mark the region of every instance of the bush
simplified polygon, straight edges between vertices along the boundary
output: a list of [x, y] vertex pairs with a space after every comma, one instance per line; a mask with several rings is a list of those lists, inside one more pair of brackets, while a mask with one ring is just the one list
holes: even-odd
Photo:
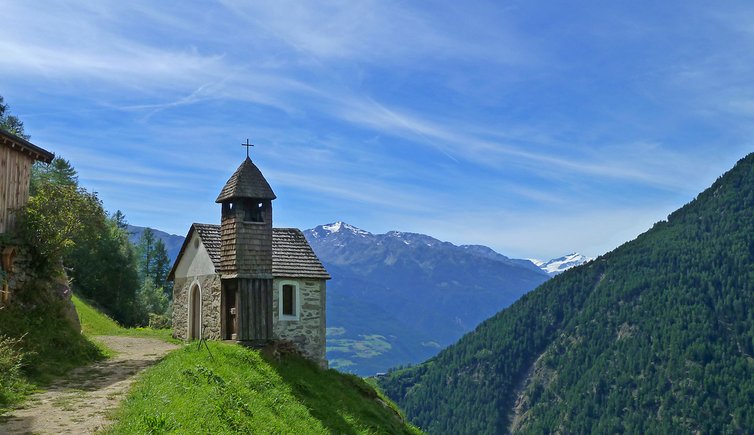
[[153, 329], [166, 329], [172, 327], [172, 320], [169, 316], [164, 314], [160, 314], [150, 313], [149, 316], [149, 322], [148, 326]]
[[24, 379], [21, 370], [25, 356], [20, 347], [21, 339], [0, 335], [0, 410], [17, 401], [23, 393], [28, 390], [30, 386]]
[[[55, 280], [34, 280], [26, 284], [12, 304], [0, 310], [0, 323], [5, 344], [0, 347], [0, 375], [3, 379], [3, 391], [7, 393], [6, 380], [19, 378], [30, 384], [45, 384], [71, 369], [105, 357], [99, 348], [83, 336], [75, 325], [66, 315], [68, 302], [51, 293], [48, 288], [55, 285]], [[14, 402], [22, 397], [25, 391], [22, 384], [14, 384], [12, 395], [6, 395], [5, 399], [10, 399], [6, 404]], [[11, 374], [6, 376], [6, 371]]]

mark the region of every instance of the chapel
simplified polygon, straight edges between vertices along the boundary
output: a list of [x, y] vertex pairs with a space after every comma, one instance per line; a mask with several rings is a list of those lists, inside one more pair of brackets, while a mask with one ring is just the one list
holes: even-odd
[[174, 282], [173, 297], [173, 336], [185, 340], [201, 339], [230, 340], [248, 345], [261, 346], [272, 343], [287, 343], [308, 358], [326, 368], [326, 283], [330, 276], [298, 228], [273, 228], [272, 201], [277, 197], [259, 169], [248, 156], [222, 188], [215, 202], [221, 205], [221, 225], [193, 223], [168, 276]]

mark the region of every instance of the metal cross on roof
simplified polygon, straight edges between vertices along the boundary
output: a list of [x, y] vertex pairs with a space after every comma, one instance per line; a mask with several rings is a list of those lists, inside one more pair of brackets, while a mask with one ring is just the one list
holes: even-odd
[[240, 145], [247, 147], [247, 158], [249, 158], [249, 148], [253, 146], [254, 146], [254, 144], [250, 144], [249, 141], [248, 137], [245, 144], [243, 143]]

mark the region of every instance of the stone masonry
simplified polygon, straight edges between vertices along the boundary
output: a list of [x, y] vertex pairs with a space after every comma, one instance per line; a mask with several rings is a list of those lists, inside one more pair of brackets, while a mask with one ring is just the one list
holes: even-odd
[[209, 339], [220, 339], [221, 333], [220, 305], [221, 301], [221, 283], [220, 276], [216, 274], [184, 278], [176, 278], [174, 286], [174, 296], [173, 329], [175, 338], [188, 339], [189, 296], [192, 286], [197, 283], [201, 291], [201, 311], [202, 315], [203, 337]]
[[[274, 290], [273, 295], [273, 313], [274, 335], [276, 339], [292, 341], [305, 356], [327, 368], [325, 335], [326, 327], [325, 305], [326, 284], [325, 280], [293, 280], [281, 278], [273, 281]], [[280, 319], [279, 311], [280, 295], [280, 286], [284, 283], [292, 283], [298, 284], [300, 300], [300, 311], [298, 320], [290, 320]]]

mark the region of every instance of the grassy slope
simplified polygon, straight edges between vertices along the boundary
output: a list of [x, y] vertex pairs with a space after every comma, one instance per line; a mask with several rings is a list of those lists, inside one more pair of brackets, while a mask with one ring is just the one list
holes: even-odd
[[170, 329], [163, 329], [159, 330], [148, 328], [123, 328], [116, 322], [79, 297], [74, 294], [73, 301], [80, 319], [82, 331], [86, 336], [107, 335], [124, 335], [142, 337], [158, 338], [167, 341], [176, 342], [178, 341], [172, 338]]
[[0, 308], [0, 415], [18, 403], [37, 387], [43, 386], [72, 369], [111, 356], [110, 351], [88, 337], [99, 335], [124, 335], [157, 338], [173, 342], [170, 330], [155, 330], [147, 328], [126, 329], [76, 296], [72, 298], [81, 322], [81, 333], [64, 317], [63, 302], [52, 296], [46, 299], [37, 298], [34, 304], [21, 308], [19, 304]]
[[296, 357], [283, 357], [280, 362], [263, 357], [260, 352], [229, 344], [210, 342], [211, 356], [205, 347], [188, 346], [167, 356], [161, 363], [144, 373], [117, 414], [117, 422], [110, 432], [120, 434], [174, 431], [181, 433], [386, 433], [420, 433], [405, 423], [393, 404], [383, 398], [363, 380], [355, 376], [342, 374], [334, 370], [322, 370], [306, 360]]
[[[78, 331], [64, 318], [62, 302], [53, 297], [48, 300], [38, 300], [35, 305], [24, 308], [14, 305], [0, 309], [0, 336], [10, 337], [0, 349], [3, 358], [0, 359], [0, 415], [14, 404], [19, 402], [30, 392], [39, 385], [44, 385], [73, 368], [106, 357], [101, 350]], [[20, 364], [14, 364], [14, 354], [20, 358]]]

